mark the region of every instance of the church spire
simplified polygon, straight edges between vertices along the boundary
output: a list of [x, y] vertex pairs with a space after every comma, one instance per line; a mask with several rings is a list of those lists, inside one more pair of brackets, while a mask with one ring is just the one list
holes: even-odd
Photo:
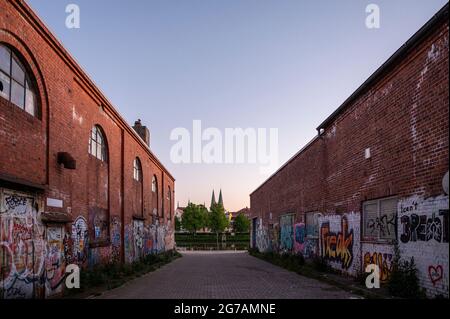
[[212, 195], [210, 208], [212, 208], [216, 203], [214, 190], [213, 189]]
[[223, 203], [222, 190], [220, 189], [218, 204], [218, 205], [223, 207], [224, 206]]

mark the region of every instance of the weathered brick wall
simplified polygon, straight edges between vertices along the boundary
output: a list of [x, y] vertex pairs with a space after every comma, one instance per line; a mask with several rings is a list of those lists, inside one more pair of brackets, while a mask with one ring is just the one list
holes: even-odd
[[[255, 191], [250, 196], [252, 218], [259, 218], [252, 245], [268, 249], [280, 250], [279, 241], [271, 235], [273, 229], [285, 214], [294, 213], [297, 223], [303, 222], [305, 213], [316, 212], [322, 214], [316, 226], [322, 234], [324, 224], [330, 219], [328, 232], [342, 232], [338, 216], [361, 215], [363, 201], [394, 196], [401, 201], [419, 196], [423, 202], [432, 202], [433, 212], [438, 216], [437, 205], [442, 210], [448, 209], [448, 197], [442, 189], [442, 178], [448, 170], [449, 125], [448, 62], [448, 10], [446, 16], [433, 24], [433, 28], [397, 59], [355, 97], [336, 115], [327, 122], [321, 134]], [[303, 253], [316, 252], [330, 261], [334, 267], [353, 275], [363, 270], [363, 265], [369, 260], [382, 265], [382, 275], [386, 276], [390, 273], [393, 250], [393, 242], [369, 241], [362, 240], [361, 233], [365, 222], [361, 216], [361, 225], [355, 226], [352, 250], [352, 261], [348, 268], [343, 268], [335, 247], [327, 251], [323, 249], [327, 239], [323, 237], [315, 238], [306, 236], [295, 238], [304, 248]], [[448, 242], [430, 243], [425, 247], [419, 242], [405, 244], [400, 242], [402, 257], [409, 258], [419, 251], [417, 263], [421, 282], [430, 295], [444, 294], [448, 296], [448, 273], [444, 269], [448, 269]], [[449, 222], [440, 216], [443, 238]], [[430, 215], [428, 205], [421, 205], [419, 214]], [[402, 215], [399, 210], [395, 221], [400, 232]], [[365, 149], [370, 149], [371, 158], [365, 159]]]
[[[0, 43], [11, 47], [22, 59], [36, 80], [40, 111], [38, 116], [32, 116], [0, 97], [0, 190], [6, 194], [0, 198], [0, 257], [2, 273], [0, 277], [0, 298], [48, 296], [61, 291], [62, 287], [56, 276], [43, 286], [36, 282], [46, 274], [45, 265], [52, 260], [59, 266], [50, 273], [64, 274], [66, 263], [76, 263], [85, 267], [112, 261], [133, 261], [146, 254], [160, 252], [174, 247], [173, 232], [173, 200], [170, 208], [167, 192], [169, 186], [174, 198], [174, 179], [125, 122], [114, 108], [22, 0], [0, 0]], [[100, 126], [107, 141], [108, 151], [108, 161], [102, 163], [87, 152], [91, 130], [94, 125]], [[69, 152], [77, 162], [76, 170], [68, 170], [57, 163], [57, 152]], [[137, 156], [141, 160], [143, 172], [142, 191], [138, 192], [133, 177], [133, 161]], [[24, 256], [25, 251], [11, 249], [25, 243], [47, 246], [32, 256]], [[20, 208], [24, 215], [17, 219], [13, 210], [6, 202], [10, 197], [23, 204]], [[40, 212], [69, 216], [71, 221], [43, 220]], [[158, 194], [151, 193], [151, 179], [154, 174], [158, 179]], [[28, 235], [11, 237], [10, 229], [23, 229]], [[16, 281], [11, 269], [19, 269], [23, 266], [23, 276]], [[62, 201], [62, 208], [46, 204], [48, 198]], [[36, 219], [36, 232], [23, 223]], [[155, 207], [160, 218], [153, 218], [152, 213]], [[29, 198], [34, 204], [23, 203], [23, 198]], [[28, 263], [14, 264], [27, 257]], [[31, 268], [33, 263], [43, 266]]]

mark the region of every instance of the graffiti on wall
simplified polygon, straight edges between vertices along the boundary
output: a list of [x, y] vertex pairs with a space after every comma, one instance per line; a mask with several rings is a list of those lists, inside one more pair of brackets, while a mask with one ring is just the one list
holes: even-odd
[[139, 220], [134, 220], [132, 225], [125, 226], [125, 251], [126, 259], [129, 263], [135, 261], [149, 254], [155, 254], [174, 249], [175, 245], [174, 233], [169, 224], [165, 225], [160, 225], [158, 221], [150, 225], [145, 225], [143, 221]]
[[377, 265], [379, 268], [380, 282], [387, 282], [392, 271], [392, 267], [393, 255], [389, 253], [373, 252], [373, 253], [367, 251], [364, 255], [363, 266], [364, 271], [368, 265], [373, 264]]
[[384, 214], [379, 217], [368, 218], [366, 225], [366, 234], [376, 236], [380, 236], [384, 238], [391, 238], [391, 237], [395, 238], [396, 214]]
[[256, 246], [260, 252], [265, 252], [270, 250], [270, 242], [269, 235], [267, 229], [263, 227], [263, 222], [261, 218], [258, 218], [256, 222]]
[[419, 215], [414, 213], [410, 215], [405, 215], [401, 216], [400, 221], [402, 229], [402, 232], [399, 239], [404, 243], [420, 241], [428, 241], [433, 240], [439, 243], [448, 243], [449, 241], [448, 235], [449, 219], [448, 220], [449, 210], [439, 210], [438, 214], [435, 212], [430, 215]]
[[89, 210], [89, 217], [90, 227], [92, 227], [92, 232], [93, 238], [92, 236], [93, 241], [99, 242], [103, 242], [109, 240], [109, 225], [108, 210], [103, 208], [95, 207], [90, 207]]
[[354, 229], [350, 228], [348, 218], [345, 214], [345, 216], [334, 215], [332, 220], [336, 220], [336, 216], [338, 216], [337, 219], [340, 224], [340, 229], [335, 231], [331, 230], [331, 223], [326, 216], [320, 219], [322, 220], [320, 228], [320, 250], [321, 256], [327, 260], [340, 264], [341, 268], [345, 270], [349, 269], [353, 262], [354, 258], [354, 253], [353, 249], [354, 243]]
[[305, 240], [303, 254], [305, 258], [312, 258], [317, 255], [318, 245], [318, 239], [312, 238], [305, 238]]
[[269, 244], [270, 250], [274, 251], [278, 251], [279, 247], [280, 229], [279, 223], [274, 223], [276, 224], [269, 224], [268, 234], [269, 238]]
[[133, 243], [134, 255], [133, 253], [134, 260], [138, 260], [142, 258], [144, 253], [143, 249], [144, 245], [144, 222], [141, 220], [134, 220], [133, 223]]
[[348, 222], [345, 216], [342, 219], [342, 231], [338, 232], [331, 232], [329, 222], [322, 224], [320, 229], [321, 247], [322, 256], [327, 259], [334, 261], [340, 262], [342, 264], [342, 268], [348, 269], [352, 263], [353, 259], [353, 230], [348, 230]]
[[398, 204], [398, 223], [399, 221], [398, 233], [400, 253], [403, 258], [407, 259], [413, 257], [418, 271], [417, 272], [421, 286], [425, 288], [429, 296], [443, 295], [448, 297], [449, 277], [449, 257], [448, 259], [449, 245], [448, 231], [449, 229], [448, 207], [449, 203], [447, 194], [436, 197], [424, 198], [418, 196], [402, 199]]
[[121, 251], [121, 225], [120, 218], [117, 216], [113, 216], [111, 219], [111, 260], [114, 264], [114, 262], [118, 262], [120, 261]]
[[438, 265], [436, 266], [430, 265], [428, 268], [428, 272], [431, 283], [432, 281], [433, 286], [437, 286], [435, 285], [442, 280], [443, 276], [443, 269], [442, 265]]
[[295, 238], [294, 247], [294, 252], [298, 254], [299, 253], [304, 254], [305, 246], [305, 240], [306, 228], [304, 223], [299, 223], [294, 225], [294, 240]]
[[[85, 217], [80, 216], [75, 219], [72, 225], [71, 238], [72, 243], [71, 256], [71, 263], [83, 264], [87, 260], [88, 240], [88, 228], [87, 223]], [[70, 250], [67, 247], [66, 250]]]
[[293, 249], [294, 243], [294, 230], [293, 226], [294, 222], [294, 215], [284, 215], [280, 217], [280, 250], [285, 250], [290, 251]]
[[65, 265], [64, 261], [63, 238], [64, 229], [60, 226], [56, 226], [54, 227], [47, 227], [47, 251], [45, 263], [46, 296], [50, 296], [61, 292], [62, 288], [61, 284], [65, 278]]
[[36, 200], [30, 196], [14, 193], [4, 192], [1, 199], [0, 212], [0, 298], [11, 299], [36, 297], [38, 293], [37, 288], [41, 285], [43, 278], [46, 264], [47, 250], [46, 244], [44, 240], [44, 227], [38, 220], [38, 212], [35, 204]]

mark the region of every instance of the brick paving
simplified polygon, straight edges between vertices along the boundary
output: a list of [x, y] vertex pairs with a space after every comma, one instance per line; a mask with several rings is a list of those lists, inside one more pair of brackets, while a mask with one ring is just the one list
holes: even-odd
[[183, 257], [153, 272], [129, 282], [123, 286], [106, 292], [97, 298], [126, 299], [238, 299], [242, 298], [255, 299], [309, 299], [313, 298], [328, 299], [338, 299], [359, 298], [359, 297], [343, 290], [325, 283], [293, 273], [249, 255], [245, 252], [183, 252]]

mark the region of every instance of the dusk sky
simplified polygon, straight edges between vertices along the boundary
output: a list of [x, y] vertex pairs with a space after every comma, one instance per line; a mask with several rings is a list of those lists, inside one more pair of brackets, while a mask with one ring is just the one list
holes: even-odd
[[[151, 130], [151, 149], [176, 178], [176, 200], [183, 207], [188, 200], [209, 205], [212, 190], [223, 190], [225, 209], [237, 210], [249, 205], [249, 194], [270, 176], [260, 174], [259, 164], [176, 164], [171, 161], [170, 151], [175, 142], [169, 139], [173, 128], [182, 127], [192, 131], [193, 120], [201, 120], [203, 128], [214, 127], [224, 132], [225, 128], [279, 128], [279, 167], [317, 134], [316, 127], [365, 81], [386, 60], [448, 1], [440, 0], [305, 1], [297, 0], [177, 0], [151, 1], [137, 0], [122, 1], [112, 0], [28, 0], [28, 2], [117, 109], [131, 125], [139, 118]], [[81, 29], [66, 29], [66, 6], [72, 3], [79, 5], [81, 12]], [[367, 14], [365, 10], [369, 3], [376, 3], [381, 9], [380, 29], [368, 29], [365, 24]]]

